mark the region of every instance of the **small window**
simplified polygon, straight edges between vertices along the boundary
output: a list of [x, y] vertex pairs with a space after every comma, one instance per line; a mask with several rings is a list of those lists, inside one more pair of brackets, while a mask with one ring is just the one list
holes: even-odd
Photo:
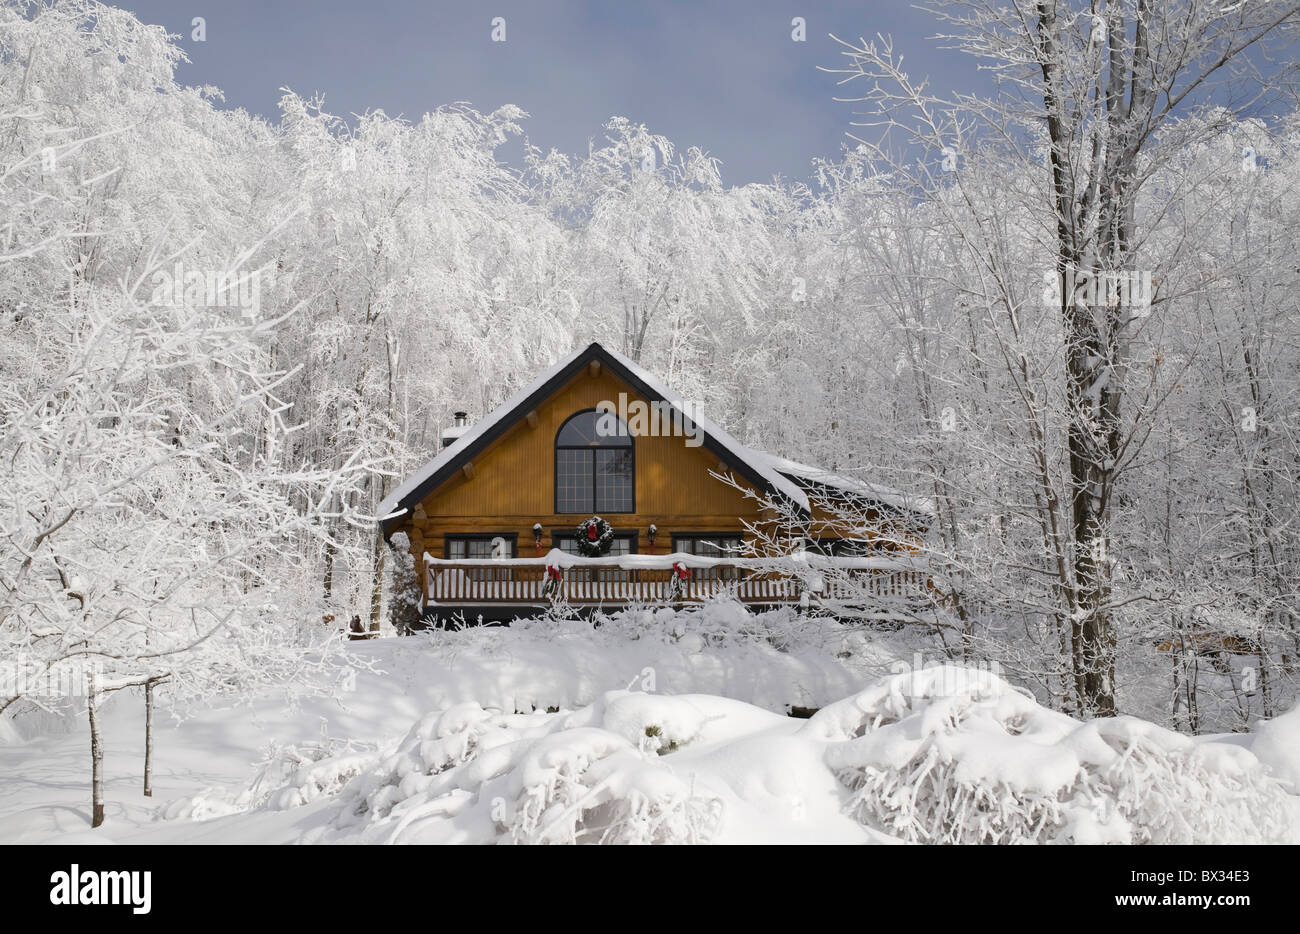
[[[615, 533], [608, 556], [613, 557], [637, 553], [636, 532], [628, 533]], [[566, 553], [575, 555], [579, 554], [577, 546], [576, 533], [557, 533], [552, 535], [553, 546]]]
[[736, 533], [704, 533], [700, 534], [673, 534], [673, 551], [696, 555], [718, 558], [733, 556], [738, 556], [743, 553], [743, 537]]
[[494, 533], [459, 536], [447, 535], [446, 540], [445, 557], [449, 560], [489, 560], [515, 557], [516, 533]]
[[[738, 533], [694, 533], [672, 535], [673, 551], [714, 558], [740, 557], [743, 553], [743, 536]], [[737, 578], [737, 568], [700, 568], [692, 570], [692, 574], [701, 579], [719, 579], [732, 580]]]
[[805, 545], [809, 551], [822, 555], [842, 557], [865, 557], [875, 555], [878, 549], [874, 542], [865, 540], [834, 538], [824, 538], [816, 539], [808, 538]]
[[[571, 580], [593, 580], [624, 581], [630, 580], [629, 571], [617, 568], [573, 568], [568, 573]], [[614, 557], [638, 553], [637, 532], [616, 533], [607, 556]], [[568, 554], [578, 555], [576, 533], [553, 533], [551, 537], [553, 546]]]
[[[444, 557], [448, 560], [479, 561], [483, 562], [517, 557], [517, 533], [477, 533], [470, 535], [448, 535], [445, 539]], [[487, 579], [489, 569], [473, 568], [468, 570], [469, 577], [474, 580]]]

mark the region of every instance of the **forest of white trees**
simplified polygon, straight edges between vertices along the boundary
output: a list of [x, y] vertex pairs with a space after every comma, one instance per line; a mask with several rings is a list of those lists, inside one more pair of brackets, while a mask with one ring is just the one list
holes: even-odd
[[[89, 0], [0, 4], [0, 657], [45, 669], [94, 660], [97, 693], [162, 684], [171, 704], [332, 672], [334, 620], [384, 618], [389, 558], [373, 522], [380, 499], [433, 450], [454, 409], [482, 416], [573, 346], [598, 339], [653, 370], [748, 445], [933, 498], [938, 512], [929, 543], [946, 617], [915, 636], [933, 652], [970, 662], [992, 660], [1043, 703], [1075, 716], [1131, 712], [1188, 732], [1235, 731], [1293, 705], [1300, 672], [1300, 260], [1300, 115], [1287, 104], [1288, 61], [1265, 54], [1297, 21], [1287, 4], [1201, 2], [1037, 3], [1025, 18], [985, 3], [952, 4], [936, 28], [995, 67], [1004, 89], [996, 99], [942, 98], [907, 74], [887, 40], [844, 43], [844, 125], [863, 138], [811, 168], [811, 181], [729, 186], [717, 159], [620, 116], [593, 130], [590, 152], [574, 156], [527, 147], [528, 114], [448, 103], [415, 120], [331, 114], [326, 103], [284, 89], [276, 123], [225, 106], [218, 90], [177, 84], [182, 51], [161, 29]], [[527, 156], [514, 167], [500, 153], [520, 137]], [[0, 691], [0, 712], [32, 701]]]

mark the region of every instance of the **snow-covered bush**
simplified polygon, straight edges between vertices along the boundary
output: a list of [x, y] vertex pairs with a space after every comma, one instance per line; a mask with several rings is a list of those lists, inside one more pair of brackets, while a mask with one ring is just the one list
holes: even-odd
[[[214, 791], [165, 807], [161, 817], [201, 819], [242, 811], [270, 811], [309, 805], [319, 810], [298, 825], [301, 843], [684, 843], [795, 840], [942, 843], [1175, 843], [1295, 841], [1297, 800], [1244, 743], [1191, 739], [1131, 717], [1080, 722], [1048, 709], [988, 671], [946, 666], [891, 676], [828, 706], [805, 722], [721, 696], [613, 690], [577, 709], [515, 713], [468, 702], [442, 707], [419, 718], [401, 738], [374, 750], [325, 740], [274, 749], [251, 782], [235, 792]], [[1294, 744], [1295, 725], [1281, 717], [1255, 738], [1276, 748]]]
[[[455, 814], [468, 842], [566, 843], [706, 843], [716, 830], [721, 812], [717, 798], [698, 794], [659, 759], [660, 744], [647, 741], [654, 725], [676, 749], [701, 736], [704, 713], [689, 700], [613, 691], [598, 703], [575, 713], [500, 714], [466, 703], [422, 718], [387, 755], [372, 755], [369, 768], [342, 791], [337, 818], [321, 838], [356, 835], [367, 842], [413, 842], [440, 838], [447, 830], [438, 820]], [[341, 776], [357, 772], [358, 754], [349, 752], [291, 771], [286, 785], [265, 795], [263, 807], [273, 809], [311, 802]]]
[[862, 822], [916, 843], [1220, 843], [1277, 842], [1286, 839], [1288, 825], [1285, 790], [1246, 748], [1222, 743], [1200, 744], [1190, 738], [1129, 716], [1080, 722], [1044, 708], [990, 672], [946, 666], [899, 674], [817, 713], [808, 728], [832, 743], [826, 762], [852, 794], [847, 808]]
[[268, 747], [252, 778], [246, 786], [235, 792], [218, 788], [209, 788], [197, 795], [173, 801], [158, 809], [156, 817], [169, 820], [180, 819], [205, 820], [254, 809], [286, 810], [305, 805], [318, 799], [336, 796], [349, 781], [371, 765], [375, 755], [374, 744], [334, 738], [323, 735], [318, 740], [284, 745], [273, 743]]

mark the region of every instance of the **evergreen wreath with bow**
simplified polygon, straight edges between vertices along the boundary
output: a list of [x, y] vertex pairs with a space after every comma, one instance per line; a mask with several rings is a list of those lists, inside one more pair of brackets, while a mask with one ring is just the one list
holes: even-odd
[[598, 516], [594, 516], [578, 525], [576, 531], [576, 544], [579, 555], [586, 557], [603, 557], [609, 553], [615, 535], [614, 530], [610, 524]]

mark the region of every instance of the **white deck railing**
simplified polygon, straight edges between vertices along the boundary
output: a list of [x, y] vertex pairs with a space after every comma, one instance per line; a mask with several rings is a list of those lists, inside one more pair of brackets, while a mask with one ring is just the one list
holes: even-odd
[[[869, 599], [896, 602], [924, 599], [929, 591], [929, 576], [917, 561], [900, 557], [834, 558], [806, 553], [785, 558], [746, 558], [716, 559], [684, 554], [583, 558], [555, 550], [544, 556], [512, 559], [447, 560], [425, 555], [426, 603], [447, 606], [474, 606], [496, 604], [544, 605], [554, 600], [580, 605], [621, 605], [639, 603], [696, 603], [726, 594], [744, 603], [775, 604], [799, 602], [805, 593], [822, 602], [848, 602]], [[549, 589], [546, 583], [556, 572], [561, 576]]]

